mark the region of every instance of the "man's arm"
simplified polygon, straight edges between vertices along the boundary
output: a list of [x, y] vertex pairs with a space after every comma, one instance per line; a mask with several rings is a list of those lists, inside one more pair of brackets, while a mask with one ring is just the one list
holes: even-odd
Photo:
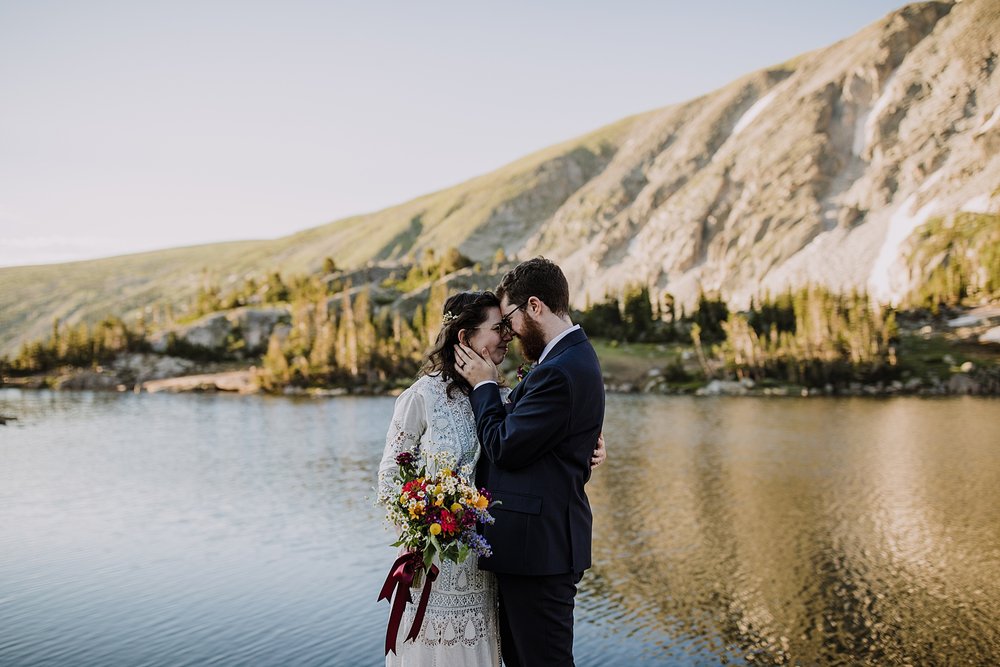
[[470, 397], [477, 424], [477, 429], [483, 453], [494, 464], [502, 469], [516, 469], [531, 464], [557, 445], [562, 439], [558, 437], [567, 424], [572, 404], [569, 381], [564, 372], [555, 365], [545, 365], [535, 369], [523, 382], [529, 383], [509, 414], [503, 405], [496, 385], [486, 384], [473, 391]]

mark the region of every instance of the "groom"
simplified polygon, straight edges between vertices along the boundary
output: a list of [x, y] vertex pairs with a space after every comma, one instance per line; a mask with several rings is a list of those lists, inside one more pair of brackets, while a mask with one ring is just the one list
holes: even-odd
[[573, 610], [577, 584], [591, 563], [592, 514], [584, 487], [590, 476], [591, 456], [603, 423], [605, 401], [604, 386], [598, 359], [582, 328], [570, 321], [568, 283], [560, 267], [544, 258], [525, 261], [504, 276], [496, 291], [501, 300], [502, 327], [519, 337], [523, 356], [537, 364], [510, 394], [509, 404], [502, 403], [497, 383], [498, 371], [488, 358], [465, 346], [456, 347], [456, 368], [474, 388], [470, 396], [482, 450], [480, 479], [501, 503], [494, 508], [495, 524], [484, 529], [495, 554], [479, 561], [482, 569], [495, 572], [499, 588], [501, 644], [504, 663], [507, 667], [573, 665]]

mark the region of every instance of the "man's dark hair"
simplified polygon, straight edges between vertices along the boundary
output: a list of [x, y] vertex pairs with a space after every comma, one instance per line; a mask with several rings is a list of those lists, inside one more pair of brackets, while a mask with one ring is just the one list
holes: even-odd
[[502, 299], [506, 296], [508, 302], [520, 306], [533, 296], [541, 300], [554, 314], [562, 316], [569, 312], [569, 291], [567, 279], [558, 265], [542, 257], [536, 257], [520, 264], [504, 275], [496, 291], [497, 296]]

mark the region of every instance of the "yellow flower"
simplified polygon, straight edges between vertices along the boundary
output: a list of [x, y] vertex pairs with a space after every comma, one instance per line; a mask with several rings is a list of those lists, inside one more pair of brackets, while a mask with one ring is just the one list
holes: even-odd
[[489, 501], [485, 495], [480, 495], [475, 502], [475, 506], [479, 509], [485, 509], [489, 506]]
[[435, 536], [441, 533], [442, 529], [441, 525], [438, 523], [434, 523], [430, 525], [429, 530], [430, 534]]
[[457, 502], [452, 504], [451, 508], [450, 508], [453, 513], [456, 513], [464, 508], [462, 506], [461, 504]]
[[405, 494], [401, 494], [400, 499], [400, 503], [404, 505], [408, 504], [408, 495], [404, 493]]

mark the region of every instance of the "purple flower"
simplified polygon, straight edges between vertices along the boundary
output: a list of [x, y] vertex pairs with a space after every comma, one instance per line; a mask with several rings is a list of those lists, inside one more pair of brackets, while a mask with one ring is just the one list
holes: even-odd
[[462, 541], [474, 552], [480, 557], [486, 558], [492, 555], [491, 547], [484, 537], [472, 530], [468, 530], [462, 533]]
[[493, 525], [495, 522], [495, 518], [486, 510], [475, 508], [473, 510], [476, 516], [476, 520], [484, 525]]

